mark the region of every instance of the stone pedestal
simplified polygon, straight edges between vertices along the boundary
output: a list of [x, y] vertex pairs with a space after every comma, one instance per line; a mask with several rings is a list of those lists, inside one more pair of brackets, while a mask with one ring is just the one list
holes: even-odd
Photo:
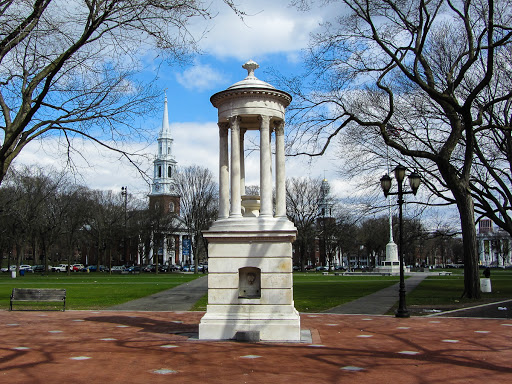
[[208, 303], [207, 310], [199, 325], [199, 338], [219, 340], [226, 339], [235, 339], [237, 334], [245, 332], [257, 332], [261, 341], [300, 341], [300, 319], [293, 302], [292, 261], [292, 243], [296, 235], [296, 230], [292, 223], [285, 219], [268, 218], [268, 219], [245, 217], [239, 220], [218, 220], [204, 235], [208, 239], [209, 247]]
[[[400, 275], [400, 268], [398, 254], [398, 250], [397, 245], [393, 242], [389, 242], [386, 246], [386, 260], [382, 262], [382, 264], [377, 268], [378, 272], [385, 273], [390, 273], [393, 275]], [[404, 268], [405, 270], [405, 265]]]

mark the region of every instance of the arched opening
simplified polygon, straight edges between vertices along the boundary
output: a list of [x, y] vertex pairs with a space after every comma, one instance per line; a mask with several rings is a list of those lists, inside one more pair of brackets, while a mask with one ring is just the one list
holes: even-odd
[[159, 164], [158, 169], [158, 176], [159, 178], [162, 177], [162, 168]]
[[172, 174], [172, 167], [170, 166], [168, 166], [168, 173], [167, 177], [168, 177], [170, 178]]

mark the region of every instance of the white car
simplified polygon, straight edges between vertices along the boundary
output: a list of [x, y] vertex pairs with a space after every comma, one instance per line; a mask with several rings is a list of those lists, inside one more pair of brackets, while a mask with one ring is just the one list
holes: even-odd
[[66, 264], [59, 264], [59, 266], [55, 266], [51, 267], [51, 271], [54, 272], [66, 272], [68, 267], [68, 265]]
[[20, 265], [19, 271], [20, 269], [20, 271], [24, 270], [26, 272], [33, 272], [32, 266], [28, 265]]
[[[16, 265], [12, 265], [9, 267], [9, 271], [11, 272], [16, 270]], [[8, 268], [6, 267], [4, 267], [0, 269], [1, 272], [7, 272], [8, 270]]]
[[83, 269], [85, 269], [85, 266], [82, 264], [73, 264], [71, 267], [71, 271], [74, 272], [78, 272], [82, 270]]

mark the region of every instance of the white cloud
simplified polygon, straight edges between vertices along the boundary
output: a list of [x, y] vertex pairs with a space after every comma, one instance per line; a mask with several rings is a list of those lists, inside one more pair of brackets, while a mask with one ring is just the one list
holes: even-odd
[[[121, 186], [128, 186], [129, 192], [143, 196], [149, 192], [148, 184], [133, 165], [123, 156], [87, 140], [74, 138], [72, 157], [76, 181], [94, 189], [120, 191]], [[216, 181], [218, 177], [218, 127], [216, 122], [202, 123], [184, 122], [186, 123], [170, 123], [171, 131], [174, 141], [173, 152], [179, 167], [194, 165], [206, 166], [213, 174]], [[336, 159], [328, 156], [311, 159], [307, 157], [286, 157], [286, 177], [326, 177], [331, 183], [332, 192], [341, 197], [347, 193], [348, 183], [337, 181], [336, 168]], [[71, 169], [66, 168], [67, 156], [64, 145], [55, 138], [47, 138], [42, 141], [33, 142], [26, 146], [15, 161], [15, 165], [25, 164], [26, 165], [35, 164], [45, 167], [53, 167], [57, 169], [68, 169], [71, 176]], [[122, 149], [134, 153], [139, 153], [132, 159], [152, 178], [152, 162], [156, 153], [156, 137], [160, 128], [155, 129], [155, 139], [153, 143], [123, 143]], [[255, 151], [246, 156], [246, 185], [259, 185], [259, 153]], [[247, 148], [252, 145], [248, 143]]]
[[[209, 54], [222, 58], [235, 58], [242, 61], [267, 54], [292, 52], [307, 47], [310, 34], [323, 22], [328, 18], [339, 15], [341, 11], [341, 7], [338, 3], [330, 4], [325, 7], [317, 7], [306, 12], [302, 12], [293, 7], [289, 7], [287, 1], [264, 0], [256, 1], [245, 0], [237, 2], [241, 10], [247, 13], [242, 19], [229, 10], [222, 8], [220, 13], [213, 21], [207, 33], [200, 43], [201, 48]], [[203, 31], [204, 25], [197, 24], [194, 29]]]
[[226, 78], [219, 72], [214, 69], [209, 65], [196, 64], [192, 67], [187, 69], [182, 73], [177, 73], [176, 78], [177, 82], [187, 89], [192, 90], [201, 91], [215, 89], [219, 85], [225, 82]]
[[[69, 176], [75, 179], [77, 183], [85, 185], [92, 189], [120, 191], [121, 186], [127, 186], [130, 192], [143, 196], [148, 193], [149, 189], [148, 185], [135, 167], [124, 157], [117, 153], [96, 144], [91, 141], [78, 138], [72, 140], [74, 150], [71, 153], [72, 168], [69, 164], [65, 148], [58, 138], [45, 138], [44, 140], [29, 143], [15, 160], [14, 166], [27, 165], [37, 165], [43, 168], [52, 167], [59, 171], [65, 169], [69, 172]], [[153, 150], [142, 143], [123, 143], [122, 150], [139, 154], [131, 159], [139, 164], [140, 168], [147, 172], [150, 168], [150, 160]]]

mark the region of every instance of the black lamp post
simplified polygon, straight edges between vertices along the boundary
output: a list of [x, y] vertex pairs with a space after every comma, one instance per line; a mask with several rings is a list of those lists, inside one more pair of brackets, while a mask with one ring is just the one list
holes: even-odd
[[412, 172], [409, 176], [409, 184], [412, 191], [404, 191], [402, 183], [405, 177], [406, 169], [403, 165], [398, 165], [394, 170], [395, 177], [398, 183], [398, 192], [394, 193], [389, 192], [391, 188], [392, 180], [390, 176], [386, 174], [380, 180], [382, 189], [386, 197], [389, 195], [398, 195], [399, 215], [399, 255], [400, 273], [399, 296], [399, 306], [395, 316], [402, 318], [408, 318], [410, 315], [406, 307], [405, 293], [404, 272], [403, 243], [403, 219], [402, 215], [403, 197], [404, 194], [411, 194], [416, 195], [418, 189], [420, 184], [420, 177], [418, 173]]
[[127, 242], [127, 196], [128, 198], [127, 186], [123, 186], [121, 189], [121, 195], [123, 196], [124, 200], [124, 232], [123, 241], [124, 253], [125, 265], [128, 261]]

